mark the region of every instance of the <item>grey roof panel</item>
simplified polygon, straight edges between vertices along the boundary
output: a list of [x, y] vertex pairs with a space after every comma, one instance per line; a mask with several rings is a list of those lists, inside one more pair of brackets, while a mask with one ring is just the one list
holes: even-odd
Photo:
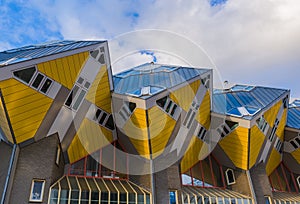
[[273, 102], [275, 101], [285, 93], [288, 93], [288, 90], [273, 88], [256, 86], [240, 85], [236, 85], [231, 88], [222, 90], [220, 89], [215, 90], [213, 96], [213, 111], [217, 113], [231, 115], [238, 117], [241, 117], [245, 119], [250, 119], [259, 111], [269, 106]]
[[300, 129], [300, 100], [295, 100], [294, 102], [290, 104], [288, 111], [287, 120], [287, 126], [292, 128], [299, 129]]
[[32, 45], [19, 48], [15, 49], [8, 50], [0, 52], [0, 65], [4, 66], [28, 60], [30, 60], [51, 55], [84, 47], [100, 43], [105, 41], [70, 41], [65, 40], [61, 41], [58, 41], [52, 42], [36, 45]]
[[[147, 63], [142, 65], [135, 67], [131, 69], [117, 74], [113, 77], [114, 81], [114, 88], [115, 86], [114, 92], [119, 94], [123, 94], [134, 95], [133, 93], [140, 93], [142, 92], [136, 89], [141, 89], [144, 87], [150, 87], [150, 95], [153, 93], [157, 93], [169, 88], [176, 86], [192, 79], [193, 78], [198, 76], [210, 70], [204, 69], [181, 67], [169, 66], [150, 63]], [[140, 97], [139, 94], [135, 96]], [[142, 97], [145, 98], [145, 96]]]

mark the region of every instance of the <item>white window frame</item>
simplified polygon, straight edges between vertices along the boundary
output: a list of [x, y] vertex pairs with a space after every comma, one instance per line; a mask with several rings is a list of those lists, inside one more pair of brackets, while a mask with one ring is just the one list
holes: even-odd
[[[45, 187], [45, 182], [47, 182], [43, 179], [33, 179], [32, 181], [30, 193], [29, 202], [42, 202], [43, 200], [44, 191]], [[42, 182], [42, 188], [40, 192], [41, 193], [40, 198], [41, 199], [34, 199], [32, 196], [34, 188], [35, 181], [36, 182]]]
[[[88, 93], [89, 89], [90, 88], [92, 84], [88, 80], [83, 77], [79, 76], [74, 85], [70, 91], [64, 103], [65, 106], [72, 110], [76, 112], [78, 111], [85, 98]], [[67, 106], [66, 103], [69, 98], [75, 87], [78, 87], [78, 90], [75, 95], [72, 99], [70, 106]], [[81, 101], [78, 101], [80, 95], [81, 95], [82, 92], [86, 92], [83, 95], [82, 99], [79, 100]], [[79, 103], [76, 109], [75, 107], [74, 106], [77, 102], [77, 100]], [[87, 87], [85, 87], [86, 82], [87, 83], [89, 83], [89, 86]], [[79, 84], [79, 79], [80, 79], [84, 80], [80, 83]]]
[[[227, 168], [229, 169], [226, 169], [225, 173], [227, 185], [231, 185], [236, 183], [235, 175], [233, 169]], [[231, 171], [233, 176], [233, 180], [235, 180], [233, 182], [229, 182], [228, 172]]]
[[55, 161], [56, 165], [59, 165], [60, 159], [61, 149], [59, 145], [57, 146], [56, 159]]
[[[30, 85], [38, 72], [38, 68], [37, 70], [36, 66], [30, 66], [28, 67], [14, 70], [12, 70], [12, 74], [13, 78], [29, 86], [30, 86]], [[35, 68], [35, 71], [30, 80], [28, 83], [19, 78], [14, 75], [14, 72], [24, 70], [29, 69], [31, 68]]]
[[296, 179], [296, 180], [298, 184], [299, 189], [300, 187], [300, 177], [299, 175]]
[[[50, 78], [43, 73], [39, 71], [36, 67], [36, 66], [32, 67], [29, 67], [22, 69], [13, 70], [12, 74], [15, 79], [21, 82], [26, 85], [42, 94], [47, 95], [53, 84], [54, 80]], [[35, 72], [28, 83], [19, 78], [14, 75], [14, 72], [28, 69], [30, 68], [35, 68]], [[43, 78], [38, 87], [36, 88], [32, 86], [32, 85], [36, 78], [39, 74], [43, 76]], [[42, 92], [41, 89], [44, 85], [47, 80], [49, 80], [52, 82], [46, 91], [47, 92]]]

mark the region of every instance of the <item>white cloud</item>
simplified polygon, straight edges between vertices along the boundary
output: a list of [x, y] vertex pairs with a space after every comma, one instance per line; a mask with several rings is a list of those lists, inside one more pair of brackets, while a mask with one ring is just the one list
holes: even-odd
[[[84, 1], [61, 1], [57, 0], [45, 1], [31, 0], [29, 5], [39, 10], [48, 21], [45, 28], [59, 31], [65, 39], [110, 39], [125, 32], [142, 29], [163, 29], [182, 35], [199, 45], [207, 52], [217, 66], [223, 78], [231, 82], [255, 84], [290, 88], [294, 97], [300, 97], [300, 87], [297, 82], [300, 75], [300, 62], [299, 58], [300, 50], [300, 0], [253, 0], [249, 1], [229, 0], [224, 4], [213, 7], [209, 5], [208, 0], [195, 0], [187, 1], [179, 0], [149, 1], [98, 0]], [[143, 39], [137, 39], [132, 42], [137, 49], [140, 45], [150, 45], [161, 39], [159, 35], [147, 36], [147, 42]], [[168, 55], [158, 57], [159, 62], [167, 62], [173, 58]], [[122, 64], [129, 66], [140, 61], [129, 57], [127, 62]], [[162, 44], [171, 44], [175, 42], [163, 41]], [[188, 54], [193, 54], [191, 50], [183, 50]], [[142, 61], [148, 62], [148, 58], [144, 56]]]

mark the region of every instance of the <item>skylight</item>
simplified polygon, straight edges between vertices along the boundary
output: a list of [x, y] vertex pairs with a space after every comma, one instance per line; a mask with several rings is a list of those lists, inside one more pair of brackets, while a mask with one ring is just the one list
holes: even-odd
[[233, 108], [226, 112], [230, 115], [237, 117], [252, 116], [256, 114], [260, 109], [260, 108], [251, 107], [245, 106], [246, 107], [242, 106], [244, 107], [239, 107]]

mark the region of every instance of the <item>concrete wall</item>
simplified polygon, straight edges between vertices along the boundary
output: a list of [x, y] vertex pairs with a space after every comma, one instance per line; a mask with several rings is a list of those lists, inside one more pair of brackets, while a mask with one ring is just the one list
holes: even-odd
[[[232, 190], [248, 196], [252, 196], [251, 193], [251, 191], [247, 175], [245, 171], [244, 170], [240, 170], [236, 169], [234, 171], [235, 179], [236, 183], [229, 186], [227, 187]], [[225, 170], [224, 172], [224, 177], [225, 175]]]
[[265, 199], [264, 196], [273, 196], [272, 193], [268, 177], [266, 173], [265, 167], [265, 163], [261, 163], [251, 169], [250, 172], [251, 177], [255, 194], [256, 194], [257, 204], [263, 204], [265, 203]]
[[64, 165], [62, 155], [61, 156], [59, 165], [56, 165], [55, 161], [56, 159], [57, 148], [59, 141], [57, 136], [54, 135], [49, 137], [42, 139], [37, 142], [24, 147], [20, 148], [19, 156], [14, 179], [9, 203], [14, 204], [22, 204], [29, 203], [29, 199], [31, 187], [32, 179], [44, 179], [46, 180], [43, 199], [43, 204], [48, 202], [49, 187], [59, 178], [63, 175]]

